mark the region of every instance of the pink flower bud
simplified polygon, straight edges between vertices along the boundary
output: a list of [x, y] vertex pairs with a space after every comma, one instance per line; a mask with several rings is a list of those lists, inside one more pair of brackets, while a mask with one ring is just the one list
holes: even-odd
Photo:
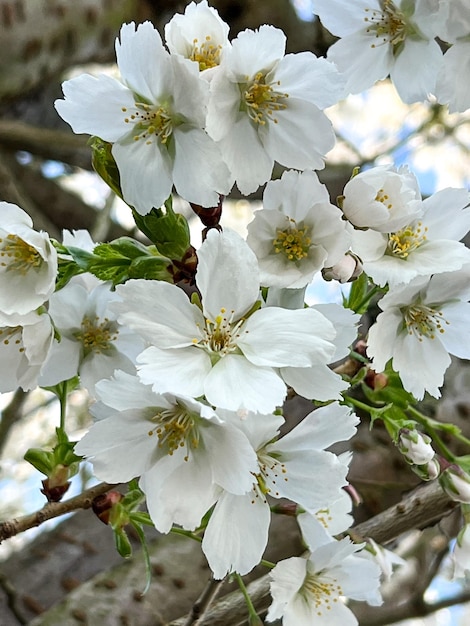
[[349, 252], [344, 255], [344, 257], [333, 266], [328, 268], [324, 268], [322, 271], [323, 278], [328, 281], [331, 280], [337, 280], [342, 284], [347, 282], [351, 282], [357, 278], [363, 271], [363, 267], [359, 257]]

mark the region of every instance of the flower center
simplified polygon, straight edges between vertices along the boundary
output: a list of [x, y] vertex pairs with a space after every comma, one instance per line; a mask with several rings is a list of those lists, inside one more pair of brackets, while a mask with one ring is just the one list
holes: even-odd
[[12, 234], [8, 234], [5, 238], [0, 238], [0, 267], [6, 267], [6, 271], [16, 271], [24, 276], [30, 268], [39, 268], [43, 260], [37, 249], [33, 247], [16, 235]]
[[367, 15], [364, 19], [367, 25], [366, 33], [375, 35], [377, 42], [370, 45], [372, 48], [388, 43], [393, 46], [397, 46], [406, 39], [407, 33], [407, 23], [404, 15], [394, 4], [391, 0], [383, 0], [382, 5], [382, 11], [366, 8], [365, 11]]
[[390, 202], [390, 198], [388, 194], [387, 195], [382, 187], [381, 189], [379, 189], [375, 198], [375, 201], [382, 203], [386, 208], [390, 210], [393, 208], [393, 204]]
[[239, 330], [245, 320], [243, 318], [234, 324], [233, 319], [234, 310], [228, 318], [226, 314], [226, 309], [222, 308], [219, 315], [213, 321], [206, 318], [206, 325], [203, 330], [204, 338], [201, 340], [197, 339], [193, 339], [193, 345], [204, 348], [209, 354], [214, 365], [221, 358], [229, 353], [237, 352], [241, 353], [237, 345], [237, 340], [240, 335]]
[[284, 230], [277, 229], [276, 233], [276, 237], [273, 241], [273, 247], [276, 254], [282, 253], [289, 261], [297, 262], [307, 257], [312, 241], [310, 235], [310, 229], [304, 226], [299, 228], [296, 223], [292, 218], [287, 218], [291, 224]]
[[[253, 82], [249, 85], [242, 85], [242, 103], [241, 110], [246, 110], [251, 120], [257, 124], [261, 125], [265, 125], [267, 121], [279, 122], [273, 115], [276, 111], [285, 110], [287, 106], [284, 101], [288, 98], [288, 94], [275, 91], [271, 85], [265, 83], [265, 76], [262, 72], [258, 72], [255, 76]], [[277, 81], [276, 85], [280, 86], [280, 81]]]
[[427, 227], [422, 228], [422, 222], [418, 222], [416, 227], [408, 226], [396, 232], [389, 235], [389, 239], [387, 247], [387, 253], [402, 259], [407, 259], [410, 253], [422, 245], [426, 240]]
[[322, 615], [322, 609], [331, 610], [331, 604], [338, 602], [339, 597], [343, 595], [343, 591], [337, 580], [333, 576], [329, 576], [322, 572], [314, 573], [307, 572], [301, 590], [301, 592], [308, 604], [313, 606], [316, 611], [318, 616]]
[[277, 459], [272, 454], [268, 453], [263, 448], [257, 451], [259, 472], [256, 476], [257, 486], [264, 496], [268, 494], [279, 499], [280, 493], [267, 486], [267, 477], [274, 486], [278, 480], [282, 480], [288, 483], [287, 469], [284, 463]]
[[76, 338], [82, 342], [85, 355], [92, 352], [101, 353], [108, 351], [111, 347], [113, 341], [117, 339], [119, 332], [117, 328], [117, 324], [105, 318], [100, 322], [98, 315], [93, 319], [86, 316], [82, 319], [81, 330], [75, 334]]
[[444, 325], [451, 324], [444, 317], [442, 311], [433, 308], [422, 304], [417, 304], [406, 309], [404, 313], [404, 319], [408, 334], [416, 336], [419, 341], [423, 341], [423, 336], [431, 339], [435, 339], [437, 333], [443, 334], [445, 331]]
[[205, 41], [199, 45], [198, 39], [196, 37], [193, 41], [193, 49], [189, 59], [198, 63], [200, 71], [203, 71], [209, 68], [215, 67], [219, 65], [222, 46], [211, 43], [211, 37], [206, 35]]
[[[134, 125], [134, 141], [144, 140], [149, 146], [152, 142], [152, 137], [157, 137], [163, 145], [165, 144], [171, 136], [173, 131], [173, 121], [167, 109], [163, 106], [155, 106], [144, 103], [136, 102], [135, 105], [136, 108], [134, 112], [124, 119], [125, 122]], [[127, 107], [122, 107], [123, 114], [127, 112]]]
[[[200, 435], [197, 423], [197, 415], [192, 413], [184, 406], [178, 404], [168, 409], [163, 409], [155, 414], [151, 420], [157, 424], [154, 429], [148, 432], [149, 437], [155, 434], [159, 440], [158, 447], [164, 449], [168, 455], [172, 455], [179, 448], [185, 447], [189, 450], [190, 449], [198, 448], [200, 440]], [[189, 458], [189, 452], [185, 457], [186, 462]]]

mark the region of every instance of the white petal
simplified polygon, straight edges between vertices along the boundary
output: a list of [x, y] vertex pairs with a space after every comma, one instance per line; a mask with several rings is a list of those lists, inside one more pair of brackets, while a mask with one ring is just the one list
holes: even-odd
[[259, 273], [256, 257], [244, 240], [235, 231], [225, 230], [221, 233], [215, 230], [211, 230], [198, 252], [198, 267], [196, 277], [196, 281], [201, 294], [204, 313], [213, 322], [221, 313], [221, 309], [225, 309], [225, 315], [229, 318], [233, 315], [234, 321], [238, 321], [244, 314], [248, 312], [259, 298]]
[[279, 461], [283, 464], [285, 473], [266, 472], [266, 487], [270, 490], [269, 494], [276, 498], [287, 498], [299, 504], [306, 510], [312, 513], [321, 508], [325, 508], [338, 499], [340, 489], [347, 485], [346, 476], [348, 468], [342, 464], [334, 454], [327, 452], [315, 450], [296, 450], [289, 453], [284, 453], [281, 439], [278, 443], [268, 447], [267, 451], [276, 454]]
[[357, 425], [359, 420], [355, 414], [351, 412], [348, 407], [334, 403], [319, 408], [313, 411], [308, 415], [289, 433], [280, 440], [279, 445], [284, 452], [293, 452], [299, 450], [320, 449], [324, 449], [340, 441], [344, 441], [349, 439], [355, 434]]
[[311, 309], [290, 310], [270, 307], [255, 312], [243, 326], [240, 337], [237, 342], [246, 357], [253, 363], [261, 366], [286, 367], [307, 367], [322, 360], [327, 364], [334, 353], [334, 347], [330, 340], [334, 338], [335, 332], [331, 323], [320, 313]]
[[286, 110], [276, 111], [275, 115], [277, 123], [270, 122], [259, 130], [259, 135], [264, 148], [272, 159], [287, 167], [298, 169], [322, 169], [324, 165], [324, 155], [334, 147], [335, 139], [332, 124], [323, 112], [315, 105], [299, 98], [288, 98]]
[[434, 94], [437, 74], [442, 62], [442, 52], [437, 42], [433, 40], [428, 41], [416, 40], [408, 36], [402, 50], [395, 58], [395, 62], [390, 72], [391, 78], [402, 100], [406, 103], [411, 103], [425, 100], [430, 93]]
[[153, 453], [159, 443], [156, 437], [147, 435], [153, 423], [146, 419], [146, 412], [138, 412], [134, 411], [121, 414], [117, 413], [110, 417], [95, 423], [90, 430], [75, 446], [75, 452], [90, 459], [93, 465], [96, 476], [111, 483], [120, 482], [126, 482], [148, 470], [152, 462]]
[[121, 178], [121, 188], [125, 201], [132, 206], [142, 215], [146, 214], [153, 208], [159, 208], [171, 194], [172, 189], [171, 160], [166, 148], [157, 137], [153, 136], [147, 141], [141, 137], [136, 141], [129, 139], [122, 143], [114, 143], [112, 150]]
[[332, 371], [326, 364], [317, 364], [309, 368], [301, 368], [289, 367], [281, 369], [281, 375], [287, 385], [291, 386], [297, 393], [307, 399], [320, 401], [337, 400], [341, 399], [341, 392], [349, 387], [348, 383], [342, 380], [341, 376]]
[[211, 424], [206, 427], [201, 423], [201, 432], [210, 462], [212, 471], [212, 481], [230, 493], [241, 495], [251, 490], [254, 479], [253, 474], [258, 471], [257, 455], [245, 435], [238, 429], [230, 424], [217, 425]]
[[205, 394], [208, 401], [215, 406], [236, 411], [240, 409], [245, 409], [266, 414], [271, 412], [283, 403], [287, 389], [281, 378], [270, 368], [259, 367], [252, 364], [242, 356], [230, 354], [221, 359], [212, 369], [206, 379], [204, 385]]
[[134, 98], [129, 89], [112, 77], [105, 75], [95, 77], [84, 74], [63, 83], [62, 87], [66, 99], [55, 101], [55, 107], [63, 119], [69, 123], [75, 133], [85, 133], [98, 136], [106, 141], [113, 142], [118, 140], [129, 132], [129, 124], [125, 122], [125, 115], [122, 108], [134, 108]]
[[230, 175], [227, 167], [221, 157], [219, 149], [210, 137], [202, 130], [183, 125], [176, 128], [173, 134], [175, 145], [175, 157], [173, 169], [173, 179], [176, 190], [180, 196], [189, 201], [205, 207], [214, 207], [218, 205], [221, 194], [226, 195], [230, 190], [231, 186]]
[[138, 25], [136, 30], [134, 23], [125, 24], [121, 27], [120, 40], [116, 40], [116, 56], [119, 69], [124, 82], [131, 88], [133, 92], [143, 97], [148, 101], [152, 101], [165, 93], [170, 85], [168, 81], [171, 75], [169, 67], [169, 55], [165, 50], [158, 32], [149, 21]]
[[247, 195], [257, 190], [258, 187], [270, 179], [274, 163], [274, 159], [269, 155], [259, 137], [258, 130], [251, 122], [247, 114], [240, 112], [238, 118], [227, 135], [220, 142], [223, 158], [234, 178], [241, 193]]
[[205, 532], [202, 547], [215, 578], [221, 579], [231, 572], [237, 572], [242, 575], [246, 574], [260, 562], [267, 543], [270, 518], [270, 509], [266, 502], [250, 494], [246, 496], [235, 496], [225, 492], [219, 499], [213, 512]]
[[200, 397], [204, 392], [204, 381], [211, 368], [210, 358], [206, 353], [194, 347], [175, 349], [161, 350], [155, 347], [148, 347], [138, 358], [138, 374], [143, 383], [151, 385], [154, 391], [158, 393], [171, 393], [193, 397]]
[[195, 339], [199, 340], [203, 337], [202, 330], [205, 324], [204, 319], [198, 307], [192, 304], [182, 289], [162, 281], [156, 281], [139, 279], [127, 281], [124, 285], [119, 285], [115, 290], [123, 301], [111, 304], [111, 309], [120, 313], [118, 320], [131, 328], [153, 344], [160, 348], [174, 348], [193, 345]]

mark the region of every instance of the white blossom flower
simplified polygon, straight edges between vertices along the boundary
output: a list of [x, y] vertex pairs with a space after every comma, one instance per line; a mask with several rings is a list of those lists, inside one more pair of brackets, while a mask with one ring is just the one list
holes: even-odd
[[282, 417], [273, 415], [248, 414], [244, 419], [225, 411], [220, 413], [221, 417], [234, 423], [245, 432], [257, 453], [258, 463], [252, 488], [246, 495], [235, 495], [226, 491], [220, 494], [205, 531], [202, 547], [215, 578], [222, 578], [228, 573], [235, 571], [243, 575], [259, 563], [267, 543], [270, 520], [270, 508], [267, 497], [287, 498], [299, 504], [306, 510], [314, 512], [327, 507], [341, 497], [341, 489], [346, 483], [347, 466], [339, 460], [337, 456], [324, 450], [335, 442], [349, 439], [355, 432], [358, 419], [347, 407], [336, 404], [332, 404], [313, 411], [288, 434], [276, 440], [279, 428], [284, 421]]
[[19, 387], [26, 391], [33, 389], [38, 386], [38, 377], [50, 351], [54, 335], [54, 329], [49, 316], [45, 311], [38, 310], [29, 312], [24, 315], [14, 314], [7, 315], [0, 311], [0, 393], [13, 391]]
[[451, 362], [449, 354], [466, 359], [470, 358], [470, 327], [468, 323], [470, 312], [470, 267], [467, 263], [462, 270], [435, 275], [428, 279], [416, 279], [407, 285], [389, 292], [378, 303], [382, 311], [369, 332], [367, 352], [372, 359], [374, 369], [379, 372], [383, 370], [387, 362], [392, 358], [392, 366], [399, 374], [404, 387], [418, 399], [422, 399], [425, 391], [436, 397], [440, 396], [439, 388], [443, 383], [444, 374]]
[[355, 626], [359, 623], [354, 615], [344, 602], [345, 597], [377, 605], [382, 602], [379, 591], [380, 569], [377, 564], [356, 554], [365, 544], [357, 545], [352, 543], [348, 537], [339, 541], [331, 541], [313, 550], [310, 558], [295, 557], [280, 561], [270, 573], [272, 579], [270, 588], [273, 601], [268, 611], [267, 622], [282, 618], [284, 626], [338, 625], [345, 626]]
[[402, 283], [408, 283], [416, 277], [440, 273], [460, 269], [463, 264], [470, 261], [470, 250], [460, 240], [470, 230], [470, 209], [466, 208], [469, 203], [470, 195], [466, 189], [448, 188], [436, 193], [423, 201], [423, 215], [394, 232], [383, 233], [372, 230], [355, 230], [353, 234], [353, 250], [362, 260], [365, 272], [380, 286], [387, 284], [392, 287]]
[[377, 81], [385, 78], [389, 75], [402, 100], [407, 103], [425, 100], [429, 94], [434, 92], [437, 74], [442, 60], [442, 51], [435, 40], [447, 15], [447, 1], [437, 0], [417, 0], [413, 3], [406, 0], [356, 0], [352, 3], [348, 0], [315, 0], [315, 10], [326, 28], [341, 38], [329, 48], [328, 58], [335, 63], [346, 78], [346, 93], [358, 93], [370, 87]]
[[182, 197], [203, 206], [217, 206], [220, 194], [228, 193], [231, 186], [229, 174], [216, 146], [204, 130], [209, 87], [206, 81], [200, 79], [198, 67], [192, 62], [170, 54], [164, 49], [159, 35], [150, 22], [145, 22], [136, 28], [134, 23], [123, 25], [120, 33], [121, 41], [116, 41], [116, 52], [121, 81], [106, 75], [95, 77], [84, 74], [63, 83], [65, 99], [56, 101], [55, 106], [59, 113], [72, 127], [75, 132], [95, 135], [112, 144], [112, 154], [119, 170], [123, 198], [141, 214], [148, 213], [152, 208], [161, 206], [171, 193], [173, 184]]
[[308, 52], [285, 55], [286, 38], [282, 30], [264, 24], [258, 31], [246, 30], [240, 33], [227, 50], [216, 74], [212, 77], [206, 129], [210, 136], [220, 144], [223, 156], [242, 194], [249, 194], [270, 179], [275, 160], [290, 169], [322, 169], [324, 156], [333, 146], [335, 141], [331, 123], [321, 109], [338, 102], [342, 89], [342, 82], [334, 65]]
[[200, 71], [205, 73], [218, 67], [223, 57], [224, 51], [230, 45], [228, 38], [229, 27], [220, 17], [217, 10], [209, 6], [206, 0], [197, 3], [193, 2], [187, 5], [184, 15], [176, 14], [165, 26], [165, 40], [170, 53], [180, 55], [198, 64]]
[[470, 108], [470, 87], [467, 80], [462, 80], [462, 76], [468, 75], [470, 71], [470, 15], [467, 0], [452, 0], [449, 4], [449, 17], [445, 25], [445, 29], [439, 34], [442, 39], [452, 44], [444, 55], [443, 63], [438, 75], [435, 93], [440, 103], [449, 103], [449, 112], [463, 112]]
[[27, 314], [45, 303], [54, 290], [57, 273], [57, 254], [47, 233], [35, 231], [32, 227], [32, 221], [28, 214], [16, 205], [6, 202], [0, 202], [0, 311], [5, 314]]
[[178, 524], [189, 530], [194, 530], [200, 523], [202, 517], [215, 502], [218, 491], [222, 488], [241, 495], [250, 489], [257, 465], [255, 453], [245, 435], [233, 425], [222, 422], [211, 408], [195, 400], [169, 394], [158, 395], [135, 377], [117, 370], [112, 380], [103, 380], [96, 386], [99, 400], [113, 409], [110, 416], [95, 423], [75, 448], [76, 453], [90, 458], [97, 477], [111, 483], [128, 481], [140, 476], [139, 485], [145, 494], [149, 513], [157, 529], [167, 534], [173, 524]]
[[308, 170], [303, 172], [285, 171], [280, 180], [268, 182], [263, 197], [263, 208], [255, 212], [253, 221], [249, 224], [247, 242], [256, 254], [259, 262], [261, 285], [288, 288], [301, 288], [308, 284], [316, 273], [326, 266], [331, 266], [341, 259], [350, 246], [350, 236], [346, 229], [346, 223], [342, 218], [341, 211], [331, 204], [326, 187], [320, 183], [315, 172]]
[[156, 281], [131, 280], [115, 289], [124, 302], [113, 306], [120, 314], [118, 319], [138, 332], [150, 345], [137, 359], [139, 375], [144, 383], [153, 385], [154, 391], [176, 393], [194, 397], [205, 396], [212, 405], [233, 410], [244, 409], [267, 413], [281, 405], [286, 394], [286, 386], [277, 369], [286, 366], [304, 368], [322, 364], [324, 368], [334, 352], [334, 327], [323, 315], [311, 309], [289, 310], [273, 307], [257, 309], [259, 297], [259, 276], [255, 255], [241, 237], [230, 231], [218, 232], [211, 230], [198, 252], [198, 266], [196, 282], [202, 296], [202, 312], [178, 286]]
[[51, 296], [49, 303], [49, 312], [60, 338], [54, 341], [47, 363], [44, 368], [39, 381], [42, 386], [51, 386], [80, 374], [81, 385], [94, 395], [94, 386], [99, 380], [111, 376], [115, 369], [120, 369], [135, 373], [135, 356], [145, 348], [141, 338], [129, 329], [117, 323], [116, 316], [108, 305], [118, 298], [110, 289], [110, 285], [99, 281], [90, 275], [74, 278], [62, 289]]
[[370, 228], [376, 231], [390, 233], [404, 227], [422, 215], [422, 201], [418, 182], [414, 174], [410, 172], [407, 166], [396, 168], [392, 166], [379, 166], [364, 171], [353, 177], [346, 185], [343, 193], [342, 210], [349, 221], [354, 225], [361, 228]]

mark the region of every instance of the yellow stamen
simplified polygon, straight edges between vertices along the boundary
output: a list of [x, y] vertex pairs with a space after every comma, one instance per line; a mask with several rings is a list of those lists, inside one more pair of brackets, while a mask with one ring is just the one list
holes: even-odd
[[[285, 110], [288, 105], [283, 101], [288, 98], [288, 94], [275, 91], [272, 85], [265, 83], [265, 74], [258, 72], [251, 83], [243, 86], [242, 93], [243, 97], [242, 110], [246, 110], [251, 120], [257, 124], [261, 125], [265, 125], [268, 120], [277, 123], [278, 121], [273, 115], [276, 111]], [[277, 84], [279, 87], [280, 83], [278, 80]]]
[[6, 271], [16, 271], [24, 276], [30, 268], [38, 269], [42, 265], [43, 259], [38, 250], [26, 242], [18, 236], [13, 234], [9, 234], [4, 238], [0, 238], [0, 267], [6, 267]]

